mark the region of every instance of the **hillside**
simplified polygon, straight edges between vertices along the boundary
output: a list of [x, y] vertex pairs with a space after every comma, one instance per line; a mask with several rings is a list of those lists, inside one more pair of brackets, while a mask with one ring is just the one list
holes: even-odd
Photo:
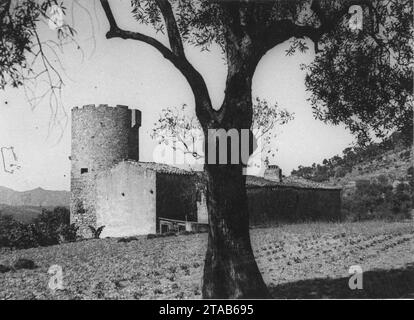
[[13, 190], [9, 188], [3, 187], [0, 186], [0, 204], [11, 206], [22, 206], [45, 207], [68, 206], [70, 201], [70, 191], [55, 191], [38, 188], [31, 190], [21, 192]]
[[330, 184], [339, 185], [345, 188], [345, 189], [354, 187], [357, 180], [371, 180], [380, 176], [385, 176], [394, 185], [399, 182], [405, 182], [409, 180], [408, 169], [413, 166], [413, 152], [410, 147], [402, 150], [392, 150], [379, 155], [375, 158], [362, 161], [353, 166], [351, 170], [342, 177], [332, 177], [328, 180]]
[[17, 220], [23, 223], [31, 223], [44, 209], [51, 210], [55, 207], [61, 206], [65, 207], [69, 207], [70, 197], [70, 192], [66, 191], [57, 191], [47, 190], [40, 188], [22, 192], [16, 191], [9, 188], [3, 187], [0, 186], [0, 214], [5, 215], [11, 215]]
[[300, 177], [317, 182], [344, 187], [345, 189], [354, 188], [357, 180], [372, 180], [381, 176], [386, 177], [389, 183], [394, 186], [401, 182], [408, 182], [412, 177], [409, 172], [413, 166], [413, 154], [412, 145], [408, 144], [402, 140], [399, 134], [395, 133], [381, 143], [373, 143], [365, 147], [349, 147], [344, 150], [341, 156], [337, 155], [329, 159], [324, 159], [322, 164], [315, 164], [307, 167], [303, 166], [299, 166], [297, 170], [293, 170], [291, 174], [294, 177]]

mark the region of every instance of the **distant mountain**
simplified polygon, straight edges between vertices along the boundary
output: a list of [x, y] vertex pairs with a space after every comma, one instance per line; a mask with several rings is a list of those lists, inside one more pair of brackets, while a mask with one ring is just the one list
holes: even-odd
[[49, 207], [64, 206], [68, 207], [70, 202], [70, 191], [55, 191], [38, 188], [31, 190], [21, 192], [13, 190], [9, 188], [3, 187], [0, 186], [0, 204], [11, 206], [41, 207]]

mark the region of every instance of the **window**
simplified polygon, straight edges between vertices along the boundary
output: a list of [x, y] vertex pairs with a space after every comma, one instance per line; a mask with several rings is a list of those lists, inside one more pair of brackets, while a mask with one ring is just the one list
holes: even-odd
[[81, 202], [77, 202], [75, 208], [77, 213], [82, 214], [86, 213], [86, 211], [83, 206], [83, 203]]
[[88, 172], [88, 168], [81, 168], [81, 174], [89, 173]]

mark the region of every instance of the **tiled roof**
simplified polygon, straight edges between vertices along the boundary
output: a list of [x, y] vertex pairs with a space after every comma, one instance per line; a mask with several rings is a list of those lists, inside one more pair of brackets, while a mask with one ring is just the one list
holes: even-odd
[[[301, 178], [289, 176], [284, 178], [283, 182], [272, 181], [262, 178], [264, 177], [252, 176], [248, 175], [246, 178], [246, 188], [273, 187], [278, 187], [276, 186], [285, 187], [307, 188], [316, 189], [341, 189], [341, 187], [328, 185], [314, 182]], [[192, 171], [176, 167], [166, 164], [162, 163], [148, 162], [143, 162], [131, 160], [126, 160], [126, 162], [148, 169], [153, 170], [157, 172], [170, 174], [189, 175], [194, 175], [203, 181], [206, 177], [203, 171]]]
[[161, 163], [149, 162], [144, 162], [129, 160], [125, 162], [127, 162], [132, 163], [143, 168], [153, 170], [157, 172], [164, 173], [173, 174], [188, 175], [192, 175], [196, 173], [194, 172], [189, 170], [183, 169], [166, 164]]

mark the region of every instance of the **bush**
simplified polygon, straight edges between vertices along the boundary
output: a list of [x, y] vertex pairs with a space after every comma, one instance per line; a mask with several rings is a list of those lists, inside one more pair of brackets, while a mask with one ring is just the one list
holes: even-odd
[[341, 178], [345, 176], [349, 171], [347, 168], [343, 167], [338, 167], [335, 171], [334, 177], [337, 178]]
[[67, 224], [60, 226], [58, 232], [60, 236], [60, 242], [73, 242], [77, 240], [78, 239], [77, 232], [79, 228], [74, 224], [65, 225]]
[[399, 183], [394, 189], [385, 176], [380, 176], [372, 181], [366, 180], [360, 180], [356, 182], [356, 190], [349, 195], [343, 198], [342, 207], [343, 215], [349, 219], [354, 220], [379, 219], [389, 219], [393, 220], [408, 217], [412, 202], [412, 187], [406, 183]]
[[54, 245], [60, 243], [61, 239], [60, 232], [65, 226], [69, 226], [70, 222], [70, 213], [68, 209], [63, 207], [57, 207], [52, 211], [44, 210], [35, 220], [33, 224], [37, 238], [39, 246], [45, 246]]
[[77, 239], [76, 233], [78, 228], [73, 224], [70, 224], [70, 213], [68, 209], [63, 207], [57, 207], [52, 211], [45, 210], [30, 224], [24, 224], [16, 220], [11, 216], [0, 215], [0, 247], [6, 247], [16, 249], [21, 249], [33, 247], [55, 245], [64, 242], [76, 241]]
[[20, 249], [34, 247], [38, 245], [33, 226], [31, 225], [26, 225], [20, 222], [15, 220], [12, 216], [4, 215], [0, 215], [0, 247], [6, 247]]
[[100, 234], [101, 234], [105, 226], [101, 226], [96, 229], [92, 226], [89, 226], [90, 231], [91, 230], [93, 238], [95, 239], [99, 239], [100, 238]]
[[128, 243], [132, 241], [137, 241], [138, 239], [139, 238], [135, 236], [131, 236], [129, 237], [125, 237], [118, 239], [118, 241], [116, 242], [121, 243]]
[[405, 183], [400, 183], [396, 186], [392, 199], [392, 209], [395, 214], [403, 213], [408, 213], [412, 207], [412, 189], [410, 185]]
[[9, 266], [0, 264], [0, 273], [4, 273], [14, 270]]
[[36, 264], [32, 260], [24, 258], [19, 258], [14, 264], [13, 266], [15, 270], [24, 269], [33, 269], [37, 268]]

